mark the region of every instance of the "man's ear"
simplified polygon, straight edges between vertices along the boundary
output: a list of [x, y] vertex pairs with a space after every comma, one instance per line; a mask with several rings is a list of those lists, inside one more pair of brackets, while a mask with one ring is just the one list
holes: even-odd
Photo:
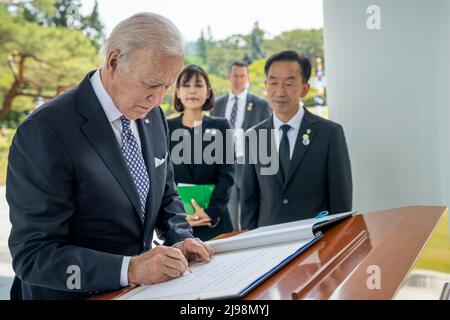
[[118, 66], [118, 62], [120, 54], [120, 51], [115, 49], [113, 50], [111, 50], [107, 57], [107, 61], [106, 65], [107, 71], [116, 71], [116, 70]]
[[266, 89], [267, 89], [268, 81], [266, 80], [264, 80], [264, 84]]
[[305, 98], [307, 95], [310, 89], [310, 85], [309, 83], [305, 83], [304, 85], [303, 83], [303, 89], [304, 89], [302, 94], [302, 98]]

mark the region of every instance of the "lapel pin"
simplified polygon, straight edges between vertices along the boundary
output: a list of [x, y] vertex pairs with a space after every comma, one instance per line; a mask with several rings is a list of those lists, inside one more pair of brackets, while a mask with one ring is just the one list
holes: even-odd
[[150, 120], [146, 118], [145, 120], [144, 118], [144, 123], [146, 124], [150, 124]]
[[310, 135], [312, 131], [310, 130], [312, 129], [307, 129], [305, 135], [304, 133], [302, 137], [303, 139], [303, 145], [308, 146], [310, 143]]
[[253, 109], [253, 104], [251, 101], [248, 105], [247, 109], [250, 113]]

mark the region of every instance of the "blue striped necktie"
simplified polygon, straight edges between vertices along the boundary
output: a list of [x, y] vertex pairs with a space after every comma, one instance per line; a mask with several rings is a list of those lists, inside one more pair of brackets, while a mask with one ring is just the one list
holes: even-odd
[[232, 109], [230, 117], [230, 125], [231, 129], [234, 129], [236, 124], [237, 115], [238, 109], [238, 98], [239, 97], [235, 96], [235, 101], [233, 106]]

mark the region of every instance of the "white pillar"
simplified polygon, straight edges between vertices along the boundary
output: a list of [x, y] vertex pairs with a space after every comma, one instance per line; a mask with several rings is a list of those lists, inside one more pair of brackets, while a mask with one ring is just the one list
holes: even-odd
[[[449, 205], [450, 199], [450, 0], [324, 0], [325, 64], [327, 76], [327, 89], [330, 118], [342, 124], [346, 133], [352, 164], [354, 188], [354, 208], [365, 212], [410, 205]], [[380, 8], [380, 30], [369, 30], [368, 25], [376, 28], [376, 7], [366, 13], [371, 4]]]

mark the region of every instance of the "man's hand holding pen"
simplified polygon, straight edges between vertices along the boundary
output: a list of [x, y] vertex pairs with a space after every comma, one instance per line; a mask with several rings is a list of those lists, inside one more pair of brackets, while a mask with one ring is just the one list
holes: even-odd
[[128, 273], [128, 278], [129, 284], [154, 284], [162, 282], [182, 276], [187, 270], [192, 272], [189, 267], [189, 263], [205, 262], [209, 262], [211, 258], [214, 254], [214, 250], [209, 246], [198, 239], [187, 239], [170, 248], [162, 245], [158, 245], [154, 248], [138, 256], [132, 257], [129, 264]]

